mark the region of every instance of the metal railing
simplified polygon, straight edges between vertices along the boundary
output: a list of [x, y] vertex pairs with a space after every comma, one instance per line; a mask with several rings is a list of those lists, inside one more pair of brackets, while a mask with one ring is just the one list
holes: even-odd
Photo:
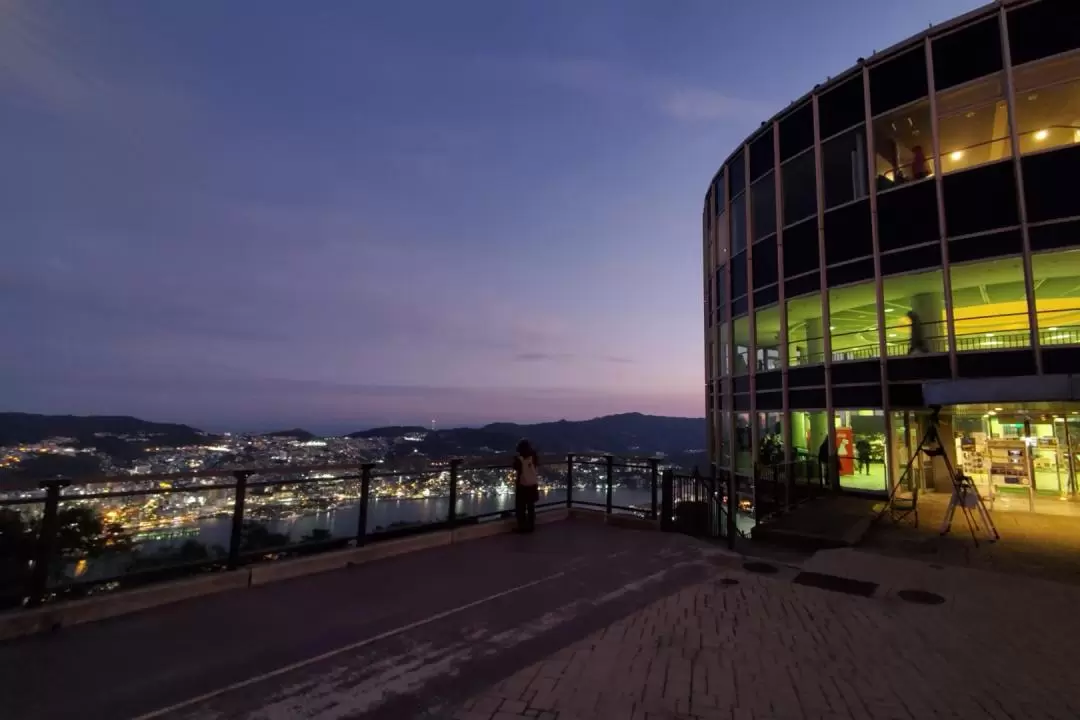
[[711, 539], [725, 539], [732, 548], [735, 538], [744, 535], [738, 528], [731, 510], [731, 499], [738, 497], [735, 476], [725, 471], [716, 476], [701, 476], [696, 469], [690, 474], [665, 472], [662, 484], [661, 529], [668, 531], [681, 532], [689, 535]]
[[[495, 462], [451, 460], [418, 467], [388, 467], [377, 464], [229, 469], [146, 476], [139, 475], [99, 477], [75, 484], [64, 478], [45, 479], [36, 487], [0, 493], [0, 608], [28, 606], [207, 572], [225, 572], [249, 565], [515, 516], [513, 459]], [[581, 506], [657, 519], [660, 461], [656, 458], [618, 458], [608, 455], [573, 454], [540, 459], [540, 499], [536, 509]]]
[[827, 491], [827, 483], [823, 473], [828, 471], [816, 459], [801, 458], [788, 463], [781, 463], [769, 465], [757, 464], [754, 470], [752, 494], [753, 500], [753, 514], [755, 523], [763, 522], [793, 509], [803, 502], [818, 497]]

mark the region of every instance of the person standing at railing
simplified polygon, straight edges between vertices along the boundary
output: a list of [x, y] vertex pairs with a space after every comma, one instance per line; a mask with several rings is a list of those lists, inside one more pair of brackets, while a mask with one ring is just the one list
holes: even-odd
[[514, 469], [516, 474], [515, 493], [515, 505], [517, 520], [517, 531], [523, 533], [532, 532], [535, 528], [535, 507], [538, 500], [538, 480], [539, 456], [531, 444], [527, 439], [522, 439], [518, 444], [516, 449], [517, 455], [514, 461]]

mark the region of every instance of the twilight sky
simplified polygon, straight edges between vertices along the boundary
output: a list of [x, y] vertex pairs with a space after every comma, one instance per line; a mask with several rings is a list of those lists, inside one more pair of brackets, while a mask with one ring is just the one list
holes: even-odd
[[394, 422], [470, 424], [499, 420], [578, 419], [622, 411], [703, 415], [700, 207], [708, 181], [735, 144], [784, 105], [857, 59], [981, 3], [971, 0], [759, 0], [753, 3], [706, 0], [365, 0], [283, 1], [0, 0], [0, 410], [88, 414], [130, 414], [220, 430], [303, 426], [328, 432]]

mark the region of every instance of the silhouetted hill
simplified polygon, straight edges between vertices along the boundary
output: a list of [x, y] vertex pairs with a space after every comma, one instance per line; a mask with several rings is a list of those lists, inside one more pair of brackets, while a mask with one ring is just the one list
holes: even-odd
[[301, 428], [295, 428], [293, 429], [264, 433], [262, 437], [280, 437], [293, 438], [302, 441], [308, 441], [318, 438], [315, 434]]
[[483, 431], [527, 438], [544, 453], [583, 452], [601, 452], [627, 455], [640, 454], [644, 455], [659, 452], [670, 454], [705, 448], [706, 441], [705, 418], [683, 418], [647, 415], [639, 413], [627, 413], [601, 417], [583, 421], [561, 421], [536, 424], [497, 423], [484, 426]]
[[374, 438], [388, 438], [401, 437], [407, 434], [429, 432], [429, 429], [421, 426], [385, 426], [352, 433], [346, 436], [350, 438], [359, 438], [363, 439]]
[[354, 434], [349, 437], [400, 437], [409, 432], [427, 432], [423, 441], [412, 443], [403, 443], [394, 449], [393, 456], [423, 455], [433, 459], [443, 459], [455, 456], [463, 457], [512, 452], [520, 439], [527, 436], [543, 454], [582, 453], [609, 453], [615, 455], [649, 455], [660, 453], [670, 456], [696, 455], [705, 448], [705, 420], [701, 418], [677, 418], [631, 413], [602, 417], [584, 421], [563, 421], [534, 424], [497, 423], [478, 428], [462, 428], [428, 431], [423, 428], [379, 428]]
[[40, 442], [51, 437], [72, 437], [84, 444], [94, 444], [96, 433], [107, 433], [115, 435], [151, 436], [156, 444], [164, 446], [181, 446], [206, 442], [207, 436], [195, 428], [180, 424], [151, 422], [128, 416], [94, 416], [48, 415], [21, 413], [0, 413], [0, 446]]

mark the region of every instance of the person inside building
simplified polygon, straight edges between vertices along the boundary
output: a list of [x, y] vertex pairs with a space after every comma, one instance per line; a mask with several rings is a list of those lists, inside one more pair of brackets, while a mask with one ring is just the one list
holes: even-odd
[[539, 456], [531, 444], [527, 439], [522, 439], [518, 444], [516, 450], [517, 454], [513, 466], [516, 474], [515, 493], [515, 505], [517, 520], [517, 532], [530, 533], [535, 529], [535, 506], [538, 499], [538, 480]]
[[928, 352], [924, 330], [920, 317], [914, 310], [910, 310], [907, 314], [910, 324], [910, 338], [908, 355]]
[[856, 441], [856, 450], [857, 470], [862, 473], [867, 475], [870, 473], [871, 453], [871, 446], [869, 440], [865, 437], [859, 437]]
[[830, 449], [828, 436], [822, 442], [818, 451], [818, 456], [820, 475], [822, 481], [827, 483], [829, 480]]

